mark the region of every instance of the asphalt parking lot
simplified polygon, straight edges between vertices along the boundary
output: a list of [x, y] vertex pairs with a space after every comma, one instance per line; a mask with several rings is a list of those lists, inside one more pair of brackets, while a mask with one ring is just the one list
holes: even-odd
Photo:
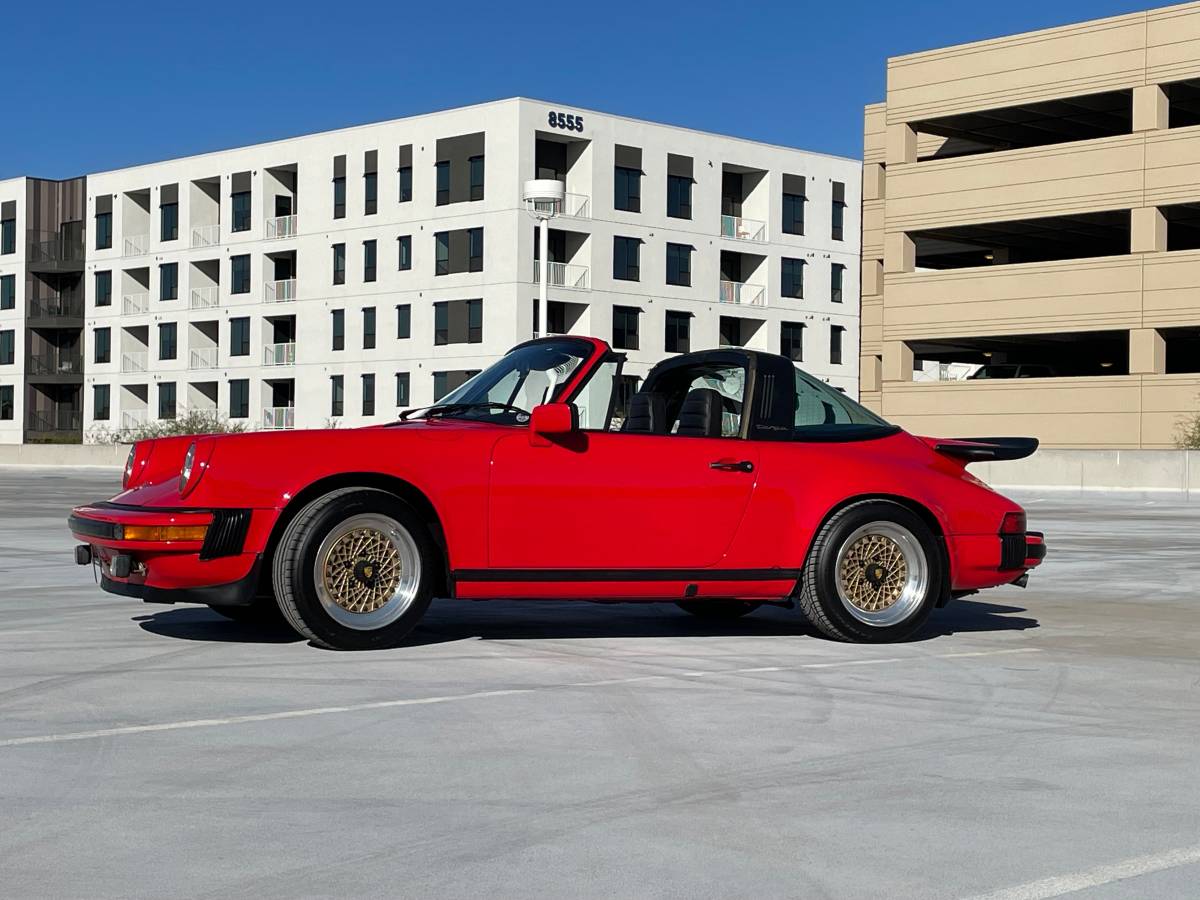
[[672, 607], [437, 601], [409, 647], [366, 655], [319, 651], [284, 630], [237, 625], [202, 608], [150, 606], [100, 593], [89, 570], [72, 565], [64, 519], [71, 503], [112, 494], [118, 472], [0, 469], [0, 578], [0, 895], [15, 897], [810, 897], [1033, 898], [1077, 894], [1094, 898], [1195, 897], [1200, 889], [1200, 505], [1128, 496], [1025, 495], [1032, 527], [1046, 530], [1052, 556], [1025, 591], [1007, 587], [944, 609], [918, 641], [862, 648], [822, 641], [793, 612], [769, 609], [730, 626], [706, 626]]

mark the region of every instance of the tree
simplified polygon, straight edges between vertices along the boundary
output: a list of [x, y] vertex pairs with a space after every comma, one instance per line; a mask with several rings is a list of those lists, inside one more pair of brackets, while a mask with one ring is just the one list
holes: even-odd
[[1200, 412], [1196, 412], [1181, 419], [1177, 426], [1175, 438], [1179, 449], [1200, 450]]

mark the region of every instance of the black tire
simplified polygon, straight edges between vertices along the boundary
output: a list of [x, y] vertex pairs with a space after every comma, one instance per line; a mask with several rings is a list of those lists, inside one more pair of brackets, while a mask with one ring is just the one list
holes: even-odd
[[[279, 608], [290, 625], [313, 643], [330, 649], [365, 650], [394, 647], [405, 639], [423, 616], [431, 601], [436, 572], [441, 564], [440, 555], [423, 521], [407, 504], [386, 491], [363, 488], [347, 488], [334, 491], [311, 502], [298, 513], [283, 532], [273, 561], [273, 581]], [[316, 582], [315, 563], [323, 541], [344, 523], [359, 516], [387, 517], [412, 539], [419, 564], [414, 597], [397, 617], [377, 627], [365, 628], [350, 627], [337, 620], [322, 601]], [[354, 618], [354, 614], [331, 609], [344, 619]]]
[[728, 599], [702, 599], [677, 602], [677, 606], [695, 617], [710, 621], [731, 621], [745, 616], [757, 609], [761, 603]]
[[256, 625], [283, 625], [285, 620], [274, 597], [258, 597], [250, 606], [230, 606], [208, 605], [212, 611], [226, 618], [240, 623]]
[[[870, 500], [854, 503], [839, 511], [826, 522], [814, 540], [804, 566], [797, 592], [798, 605], [814, 627], [824, 635], [835, 640], [862, 643], [887, 643], [907, 640], [923, 626], [937, 604], [944, 578], [942, 556], [935, 538], [930, 529], [920, 517], [905, 507], [888, 501]], [[885, 625], [864, 622], [850, 611], [851, 602], [843, 600], [838, 588], [838, 558], [847, 540], [861, 530], [881, 523], [889, 523], [906, 531], [916, 540], [914, 550], [923, 556], [926, 574], [923, 589], [913, 589], [910, 608], [901, 620]]]

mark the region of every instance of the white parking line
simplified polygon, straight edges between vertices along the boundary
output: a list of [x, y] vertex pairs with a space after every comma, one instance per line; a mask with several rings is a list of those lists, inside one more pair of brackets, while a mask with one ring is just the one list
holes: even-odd
[[972, 897], [968, 900], [1045, 900], [1079, 891], [1182, 866], [1200, 863], [1200, 845], [1139, 857], [1073, 874], [1048, 878]]
[[532, 687], [484, 691], [432, 697], [399, 699], [217, 718], [198, 719], [107, 728], [87, 731], [40, 735], [0, 740], [0, 747], [7, 747], [77, 741], [107, 737], [233, 725], [411, 706], [435, 704], [525, 694], [555, 689], [608, 686], [658, 680], [669, 680], [679, 677], [725, 676], [769, 672], [908, 662], [935, 659], [951, 659], [1034, 653], [1040, 652], [1039, 648], [1028, 648], [937, 654], [800, 664], [788, 667], [763, 667], [634, 676], [623, 678]]

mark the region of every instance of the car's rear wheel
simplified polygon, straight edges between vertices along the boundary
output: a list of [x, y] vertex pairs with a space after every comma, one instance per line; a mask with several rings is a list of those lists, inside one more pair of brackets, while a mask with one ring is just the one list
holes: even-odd
[[799, 605], [814, 626], [826, 636], [839, 640], [870, 643], [898, 642], [911, 636], [925, 623], [937, 602], [942, 582], [942, 559], [934, 536], [923, 520], [909, 509], [888, 501], [862, 501], [846, 507], [830, 518], [813, 542], [799, 585]]
[[356, 650], [385, 648], [399, 644], [410, 633], [429, 606], [439, 555], [424, 523], [409, 506], [392, 494], [373, 489], [349, 488], [332, 492], [310, 503], [286, 526], [274, 559], [274, 584], [279, 606], [290, 625], [315, 643], [333, 649]]
[[677, 603], [680, 608], [698, 618], [713, 621], [726, 621], [740, 618], [752, 612], [759, 607], [760, 603], [727, 599], [704, 599], [700, 600], [681, 601]]

